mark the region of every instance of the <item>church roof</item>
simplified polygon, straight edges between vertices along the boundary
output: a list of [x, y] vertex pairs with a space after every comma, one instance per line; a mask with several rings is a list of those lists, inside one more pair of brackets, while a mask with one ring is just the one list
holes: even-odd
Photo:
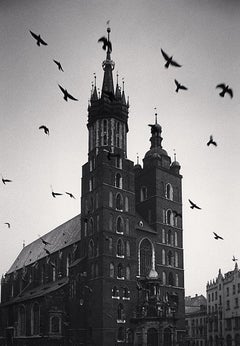
[[[9, 274], [26, 266], [32, 264], [38, 260], [47, 256], [47, 252], [43, 249], [46, 248], [51, 254], [70, 245], [80, 240], [81, 217], [78, 215], [63, 224], [54, 229], [48, 233], [37, 239], [24, 247], [6, 274]], [[50, 244], [44, 245], [43, 240], [42, 239]]]

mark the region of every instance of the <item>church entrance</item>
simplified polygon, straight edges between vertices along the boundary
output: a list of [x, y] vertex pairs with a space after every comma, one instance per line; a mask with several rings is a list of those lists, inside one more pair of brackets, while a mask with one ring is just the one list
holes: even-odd
[[156, 329], [154, 328], [150, 328], [147, 333], [147, 346], [158, 346], [158, 333]]

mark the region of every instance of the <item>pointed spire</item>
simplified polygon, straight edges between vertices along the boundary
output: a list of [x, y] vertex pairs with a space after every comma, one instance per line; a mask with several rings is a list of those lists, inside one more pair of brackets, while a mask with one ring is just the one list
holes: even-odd
[[96, 86], [96, 73], [94, 73], [94, 83], [92, 83], [92, 90], [91, 101], [95, 101], [99, 99], [98, 98]]
[[[107, 49], [106, 60], [103, 61], [102, 66], [104, 71], [104, 75], [102, 89], [102, 94], [104, 97], [104, 93], [105, 91], [105, 95], [114, 94], [113, 78], [112, 74], [115, 64], [111, 59], [111, 45], [112, 44], [108, 44]], [[109, 26], [107, 29], [108, 35], [108, 42], [110, 43], [110, 34], [111, 30]]]
[[125, 104], [126, 104], [126, 100], [124, 90], [124, 78], [122, 78], [122, 103]]
[[117, 71], [117, 76], [116, 74], [117, 80], [116, 86], [115, 97], [118, 101], [119, 100], [121, 99], [121, 92], [118, 82], [118, 78], [119, 76]]
[[153, 125], [148, 125], [151, 126], [151, 133], [152, 135], [150, 139], [151, 143], [151, 148], [158, 147], [162, 148], [161, 141], [162, 143], [162, 139], [161, 134], [162, 130], [161, 126], [157, 123], [157, 117], [156, 106], [155, 109], [155, 124]]

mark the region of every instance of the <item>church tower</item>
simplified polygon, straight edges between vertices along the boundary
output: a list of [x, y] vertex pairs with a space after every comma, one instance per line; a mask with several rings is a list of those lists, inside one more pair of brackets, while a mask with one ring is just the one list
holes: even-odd
[[88, 109], [88, 126], [89, 135], [88, 162], [83, 166], [82, 175], [81, 221], [82, 235], [81, 233], [82, 251], [87, 259], [85, 270], [87, 274], [85, 281], [86, 286], [91, 288], [87, 309], [83, 318], [87, 319], [88, 330], [87, 341], [92, 345], [112, 345], [123, 340], [130, 320], [130, 315], [133, 308], [133, 299], [130, 299], [136, 286], [134, 274], [136, 270], [135, 241], [133, 231], [135, 224], [134, 175], [133, 162], [127, 159], [128, 105], [125, 98], [124, 85], [121, 90], [117, 80], [116, 86], [114, 89], [113, 76], [114, 63], [111, 57], [110, 28], [108, 28], [108, 41], [106, 57], [102, 64], [104, 73], [101, 94], [98, 94], [95, 80]]

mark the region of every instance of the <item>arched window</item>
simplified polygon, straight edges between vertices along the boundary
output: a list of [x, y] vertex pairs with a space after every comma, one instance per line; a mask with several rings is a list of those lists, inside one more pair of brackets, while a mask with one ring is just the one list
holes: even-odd
[[118, 239], [117, 244], [117, 256], [120, 257], [124, 257], [124, 244], [122, 239]]
[[142, 240], [140, 244], [140, 275], [148, 275], [150, 271], [152, 268], [152, 246], [151, 242], [147, 239], [146, 238]]
[[115, 161], [115, 165], [116, 167], [121, 169], [122, 167], [122, 158], [118, 156], [117, 156]]
[[168, 265], [172, 266], [173, 264], [173, 255], [171, 251], [168, 251], [167, 258], [167, 265]]
[[163, 285], [166, 285], [166, 273], [164, 270], [162, 274], [162, 279]]
[[176, 286], [179, 287], [179, 276], [180, 275], [176, 274]]
[[60, 317], [56, 316], [52, 316], [50, 319], [50, 333], [55, 334], [59, 334], [61, 331], [61, 322]]
[[121, 263], [119, 263], [117, 269], [117, 278], [123, 278], [124, 277], [123, 272], [123, 267]]
[[177, 248], [178, 245], [178, 234], [175, 230], [174, 244]]
[[89, 236], [93, 234], [94, 224], [93, 218], [90, 218], [88, 224], [88, 234]]
[[127, 331], [127, 338], [126, 342], [127, 340], [127, 345], [133, 345], [134, 339], [134, 334], [133, 330], [129, 329]]
[[173, 226], [173, 214], [171, 210], [169, 208], [166, 213], [166, 223], [169, 225]]
[[178, 252], [175, 252], [175, 267], [179, 267], [179, 257]]
[[113, 205], [113, 194], [111, 190], [109, 193], [109, 207], [111, 207], [112, 209]]
[[125, 197], [125, 211], [128, 212], [129, 210], [129, 199], [126, 195]]
[[147, 199], [147, 187], [146, 186], [142, 186], [140, 192], [140, 200], [141, 202]]
[[39, 335], [40, 329], [40, 312], [39, 305], [38, 303], [34, 303], [31, 309], [31, 335]]
[[166, 256], [165, 249], [162, 249], [162, 265], [165, 265], [166, 263]]
[[117, 337], [117, 341], [122, 342], [124, 341], [124, 327], [119, 327], [118, 330]]
[[128, 265], [126, 268], [126, 279], [129, 280], [130, 280], [131, 272], [130, 273], [130, 268]]
[[168, 276], [168, 284], [172, 286], [174, 285], [174, 281], [173, 274], [171, 271]]
[[124, 319], [124, 312], [123, 305], [120, 303], [118, 306], [117, 314], [117, 318], [119, 321], [123, 321]]
[[166, 186], [165, 198], [166, 197], [168, 199], [173, 200], [173, 189], [171, 184], [169, 182]]
[[19, 331], [19, 335], [22, 336], [26, 334], [26, 311], [24, 306], [22, 304], [19, 308], [18, 313], [18, 323]]
[[111, 237], [109, 237], [107, 238], [108, 244], [109, 252], [112, 252], [113, 241]]
[[168, 230], [167, 242], [170, 246], [171, 244], [172, 234], [171, 230]]
[[116, 232], [120, 234], [123, 234], [123, 230], [124, 226], [123, 219], [119, 216], [118, 216], [116, 224]]
[[126, 256], [129, 257], [130, 257], [130, 244], [128, 240], [126, 242]]
[[88, 257], [90, 258], [94, 257], [94, 243], [92, 239], [89, 241], [88, 250]]
[[166, 236], [165, 229], [162, 229], [162, 243], [165, 243], [166, 241]]
[[110, 263], [109, 268], [109, 276], [112, 278], [114, 278], [114, 264], [112, 263]]
[[119, 298], [119, 288], [118, 290], [117, 286], [114, 286], [112, 289], [112, 297], [114, 297], [117, 298], [115, 297]]
[[130, 233], [129, 220], [130, 219], [126, 219], [126, 228], [125, 226], [126, 231], [126, 235], [129, 235]]
[[115, 178], [115, 187], [120, 188], [122, 188], [122, 177], [120, 173], [116, 173]]
[[123, 211], [123, 198], [121, 194], [119, 192], [116, 196], [116, 209], [119, 210]]

